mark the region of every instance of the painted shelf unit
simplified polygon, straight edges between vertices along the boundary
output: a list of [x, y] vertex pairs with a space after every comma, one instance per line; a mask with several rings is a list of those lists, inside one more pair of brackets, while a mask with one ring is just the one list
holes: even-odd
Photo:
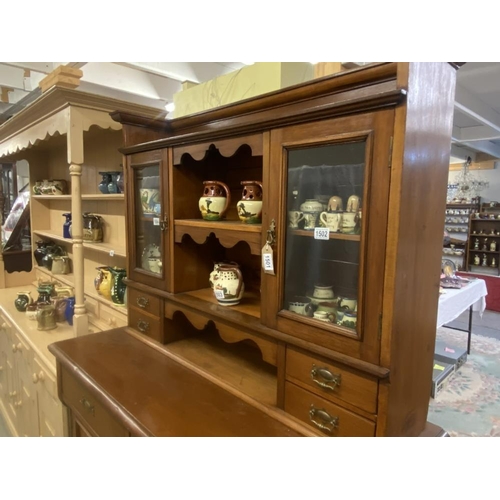
[[[90, 323], [94, 331], [127, 325], [127, 305], [118, 305], [98, 294], [93, 284], [99, 266], [126, 267], [125, 194], [102, 194], [98, 187], [103, 177], [98, 172], [121, 171], [122, 156], [119, 149], [122, 145], [122, 125], [111, 119], [109, 113], [119, 109], [127, 112], [138, 113], [147, 118], [157, 117], [161, 113], [156, 109], [54, 86], [29, 106], [0, 127], [0, 159], [7, 161], [27, 160], [30, 169], [31, 207], [31, 224], [33, 251], [36, 247], [36, 241], [53, 241], [64, 247], [71, 260], [71, 275], [54, 275], [47, 269], [37, 266], [34, 258], [30, 281], [36, 284], [39, 279], [57, 281], [74, 287], [76, 300], [74, 322], [74, 336], [87, 335]], [[83, 242], [82, 216], [86, 212], [100, 215], [103, 220], [103, 242]], [[36, 182], [46, 180], [64, 179], [69, 190], [63, 195], [34, 195], [32, 189]], [[63, 238], [64, 213], [72, 213], [72, 239]]]

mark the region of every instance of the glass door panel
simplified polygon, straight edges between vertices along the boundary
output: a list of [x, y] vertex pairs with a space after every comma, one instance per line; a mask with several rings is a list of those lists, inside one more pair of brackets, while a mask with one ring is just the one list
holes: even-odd
[[162, 209], [161, 203], [160, 174], [159, 165], [151, 165], [133, 169], [134, 174], [135, 198], [135, 238], [136, 258], [135, 267], [158, 276], [163, 276], [163, 251], [161, 238], [163, 223], [161, 219]]
[[356, 334], [358, 312], [361, 306], [359, 292], [361, 257], [361, 233], [364, 207], [366, 140], [354, 142], [332, 144], [288, 150], [287, 167], [287, 222], [285, 256], [285, 277], [282, 309], [310, 318], [319, 326], [327, 324], [336, 326], [343, 330]]

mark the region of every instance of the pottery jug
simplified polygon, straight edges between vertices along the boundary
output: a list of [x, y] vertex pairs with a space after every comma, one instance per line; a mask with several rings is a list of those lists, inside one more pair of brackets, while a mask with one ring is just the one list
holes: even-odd
[[51, 269], [53, 274], [69, 274], [70, 272], [70, 260], [68, 256], [54, 256], [52, 262], [52, 269]]
[[209, 282], [216, 298], [220, 305], [227, 306], [235, 305], [239, 303], [244, 293], [244, 285], [241, 271], [237, 263], [232, 262], [230, 263], [216, 263], [213, 270], [210, 274]]
[[227, 185], [219, 181], [204, 181], [204, 189], [202, 197], [199, 200], [199, 207], [203, 220], [216, 221], [221, 220], [225, 215], [231, 201], [230, 191]]
[[98, 274], [94, 281], [94, 285], [98, 293], [109, 300], [111, 300], [112, 280], [112, 275], [108, 266], [102, 266], [97, 268]]
[[83, 240], [90, 242], [103, 242], [103, 220], [101, 216], [95, 214], [89, 213], [83, 213]]
[[37, 311], [37, 329], [42, 331], [51, 330], [57, 327], [56, 323], [55, 312], [54, 306], [50, 303], [46, 304], [39, 304]]
[[120, 172], [117, 176], [117, 177], [116, 181], [119, 192], [120, 193], [124, 193], [124, 176], [123, 172]]
[[241, 183], [244, 187], [241, 200], [237, 204], [238, 215], [241, 221], [247, 223], [261, 223], [262, 219], [262, 204], [263, 192], [262, 183], [258, 181], [242, 181]]
[[62, 323], [66, 321], [65, 314], [66, 309], [67, 305], [67, 298], [63, 297], [52, 297], [51, 302], [54, 307], [55, 321], [59, 323]]
[[62, 215], [66, 218], [65, 222], [63, 224], [63, 237], [66, 238], [71, 238], [71, 226], [72, 222], [71, 217], [71, 213], [63, 213]]
[[28, 305], [32, 303], [34, 301], [33, 300], [29, 291], [25, 291], [23, 292], [19, 292], [17, 293], [17, 297], [15, 300], [15, 306], [17, 310], [21, 312], [25, 312]]
[[114, 172], [109, 172], [110, 178], [108, 185], [108, 192], [111, 194], [115, 194], [120, 193], [120, 191], [117, 182], [117, 176], [121, 173], [118, 171], [112, 171]]
[[54, 245], [54, 243], [52, 242], [37, 241], [36, 243], [37, 247], [34, 251], [34, 256], [38, 266], [42, 266], [43, 265], [42, 260], [43, 262], [43, 258], [47, 252], [47, 250], [50, 245]]
[[304, 219], [304, 216], [302, 212], [297, 210], [292, 210], [288, 212], [289, 220], [289, 227], [292, 228], [297, 228], [299, 227], [299, 223]]
[[75, 297], [68, 297], [66, 301], [65, 318], [69, 325], [73, 325], [74, 308], [75, 304]]
[[53, 260], [56, 256], [61, 256], [65, 254], [65, 250], [60, 246], [55, 244], [51, 246], [48, 246], [45, 254], [43, 258], [42, 259], [42, 265], [47, 268], [47, 269], [52, 270], [52, 266]]
[[126, 269], [114, 267], [109, 267], [108, 269], [112, 276], [112, 280], [111, 297], [112, 301], [116, 304], [124, 304], [124, 298], [126, 287], [124, 280], [126, 277]]
[[68, 286], [64, 285], [56, 285], [55, 288], [55, 296], [60, 297], [65, 297], [65, 298], [69, 297], [74, 296], [74, 291], [73, 287]]
[[111, 176], [109, 172], [99, 172], [99, 173], [102, 177], [102, 179], [98, 186], [99, 191], [104, 194], [108, 194], [109, 193], [108, 189], [108, 185], [111, 181]]

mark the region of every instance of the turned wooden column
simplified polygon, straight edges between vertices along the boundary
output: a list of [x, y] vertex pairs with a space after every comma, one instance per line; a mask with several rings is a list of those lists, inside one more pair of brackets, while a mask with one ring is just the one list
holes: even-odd
[[81, 187], [82, 167], [84, 159], [83, 148], [83, 124], [81, 115], [77, 110], [70, 108], [67, 144], [68, 148], [67, 152], [69, 168], [71, 179], [71, 196], [73, 267], [75, 298], [75, 303], [73, 325], [75, 336], [80, 336], [88, 334], [88, 318], [84, 301], [84, 258], [83, 235], [83, 225], [81, 191]]

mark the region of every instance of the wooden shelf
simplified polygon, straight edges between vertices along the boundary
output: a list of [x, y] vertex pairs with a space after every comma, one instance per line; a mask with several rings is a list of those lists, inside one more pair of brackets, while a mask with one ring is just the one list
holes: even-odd
[[472, 218], [471, 221], [474, 222], [491, 222], [500, 223], [500, 219], [496, 219], [482, 218]]
[[[335, 239], [353, 241], [361, 241], [361, 235], [357, 234], [352, 234], [336, 233], [330, 232], [329, 237], [331, 239]], [[288, 229], [289, 233], [294, 235], [310, 237], [314, 238], [314, 231], [312, 230]]]
[[[124, 247], [114, 245], [107, 243], [92, 243], [84, 241], [83, 244], [84, 248], [90, 249], [111, 255], [112, 251], [114, 256], [122, 257], [126, 257], [126, 248]], [[33, 233], [45, 238], [48, 238], [58, 242], [67, 243], [72, 245], [73, 241], [72, 239], [63, 238], [60, 234], [50, 230], [35, 230], [34, 228]]]
[[244, 344], [228, 345], [219, 338], [206, 335], [173, 342], [165, 346], [165, 350], [174, 354], [192, 363], [206, 372], [218, 378], [235, 387], [256, 400], [271, 406], [276, 406], [277, 388], [277, 378], [276, 369], [259, 359], [259, 353], [255, 353]]
[[486, 253], [499, 254], [500, 252], [500, 251], [481, 250], [470, 248], [469, 251], [475, 253]]
[[226, 248], [231, 248], [241, 241], [245, 241], [250, 247], [252, 255], [260, 255], [262, 244], [261, 238], [262, 224], [246, 224], [239, 221], [207, 221], [200, 219], [183, 219], [174, 221], [175, 233], [175, 243], [181, 243], [184, 236], [188, 235], [198, 244], [203, 244], [212, 233], [219, 240], [220, 244]]
[[[122, 194], [83, 194], [81, 197], [83, 202], [84, 201], [124, 201], [126, 195]], [[72, 196], [68, 194], [69, 195], [33, 195], [32, 198], [36, 200], [48, 200], [50, 201], [71, 200]]]
[[[84, 294], [96, 300], [101, 303], [112, 307], [118, 312], [127, 317], [128, 313], [126, 305], [118, 305], [109, 300], [106, 299], [100, 295], [94, 289], [89, 291], [85, 291]], [[56, 275], [46, 268], [42, 266], [36, 266], [35, 270], [36, 269], [41, 272], [54, 281], [58, 281], [68, 286], [74, 287], [74, 278], [73, 274], [60, 275]]]
[[210, 304], [212, 304], [224, 310], [236, 311], [243, 314], [251, 316], [255, 318], [260, 318], [260, 295], [252, 291], [245, 291], [245, 292], [240, 304], [233, 306], [221, 306], [216, 299], [211, 288], [208, 288], [175, 295], [180, 298], [182, 295], [196, 298], [204, 301]]

